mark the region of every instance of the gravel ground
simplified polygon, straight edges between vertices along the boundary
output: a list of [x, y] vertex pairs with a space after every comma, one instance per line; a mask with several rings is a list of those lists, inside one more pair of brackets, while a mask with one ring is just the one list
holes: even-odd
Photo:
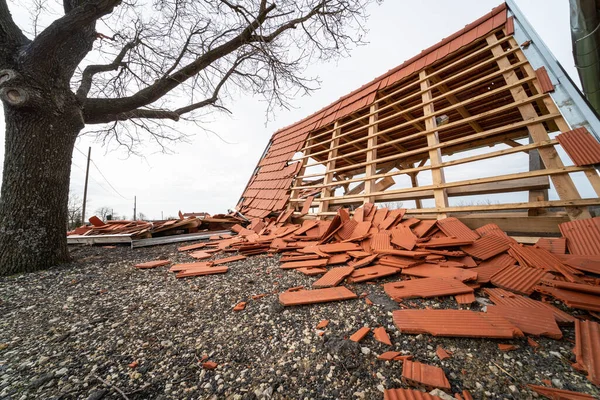
[[[476, 399], [528, 399], [537, 397], [524, 385], [549, 379], [558, 387], [598, 395], [600, 391], [569, 365], [573, 361], [574, 331], [572, 327], [563, 328], [564, 338], [559, 341], [539, 337], [540, 349], [534, 350], [525, 340], [501, 341], [478, 339], [458, 339], [400, 334], [393, 324], [391, 311], [399, 307], [384, 293], [381, 284], [395, 279], [383, 279], [374, 284], [360, 284], [349, 287], [358, 294], [366, 292], [374, 304], [370, 306], [362, 299], [317, 305], [284, 308], [278, 304], [277, 293], [291, 287], [309, 285], [317, 278], [278, 268], [278, 257], [257, 256], [229, 264], [230, 270], [225, 274], [178, 280], [164, 267], [151, 270], [135, 270], [132, 264], [166, 257], [173, 261], [192, 261], [187, 255], [178, 253], [174, 244], [143, 249], [87, 247], [73, 248], [74, 263], [50, 270], [0, 279], [0, 399], [262, 399], [383, 399], [383, 388], [407, 387], [401, 380], [401, 362], [384, 362], [375, 358], [382, 352], [392, 350], [414, 355], [415, 360], [443, 367], [455, 393], [467, 388]], [[385, 326], [393, 342], [392, 348], [377, 342], [370, 334], [359, 344], [345, 339], [362, 326]], [[457, 308], [453, 299], [407, 301], [411, 307]], [[453, 353], [451, 359], [441, 362], [434, 354], [438, 344]], [[516, 344], [519, 349], [506, 353], [500, 352], [497, 346], [499, 342]], [[320, 337], [314, 327], [323, 318], [331, 321]], [[245, 311], [233, 312], [231, 308], [241, 301], [248, 301]], [[202, 369], [203, 359], [219, 364], [215, 370]], [[255, 294], [269, 294], [258, 300], [250, 299]]]

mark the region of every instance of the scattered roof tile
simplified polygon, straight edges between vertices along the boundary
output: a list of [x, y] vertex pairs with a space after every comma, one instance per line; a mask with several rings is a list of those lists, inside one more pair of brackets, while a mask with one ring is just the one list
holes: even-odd
[[200, 249], [206, 246], [208, 244], [206, 243], [195, 243], [197, 244], [188, 245], [180, 247], [178, 247], [177, 251], [186, 251]]
[[534, 286], [539, 283], [543, 279], [552, 279], [552, 275], [544, 270], [521, 266], [509, 266], [491, 277], [491, 283], [496, 286], [517, 293], [529, 295], [534, 292]]
[[535, 246], [546, 250], [554, 254], [565, 254], [567, 247], [567, 242], [566, 238], [560, 237], [562, 238], [541, 238], [536, 242]]
[[432, 395], [428, 393], [419, 391], [418, 390], [398, 388], [399, 389], [384, 389], [384, 400], [442, 400], [441, 397]]
[[559, 134], [556, 138], [567, 153], [576, 166], [580, 166], [600, 164], [600, 144], [588, 131], [584, 126], [570, 131]]
[[196, 267], [191, 269], [187, 269], [176, 274], [176, 278], [182, 278], [186, 277], [199, 276], [225, 273], [229, 270], [227, 266], [215, 267], [209, 266], [204, 267]]
[[390, 231], [392, 236], [391, 243], [407, 250], [413, 250], [417, 242], [417, 238], [410, 228], [404, 225], [398, 225]]
[[288, 262], [280, 265], [280, 269], [293, 269], [303, 267], [325, 267], [328, 263], [328, 259], [324, 258], [313, 260], [298, 261]]
[[535, 290], [544, 294], [550, 295], [560, 300], [570, 307], [573, 308], [600, 312], [600, 296], [552, 287], [543, 285], [535, 286]]
[[170, 264], [170, 260], [154, 260], [156, 261], [151, 261], [134, 265], [135, 268], [142, 269], [147, 269], [154, 268], [167, 265]]
[[293, 292], [284, 292], [279, 295], [279, 300], [282, 305], [287, 306], [320, 303], [334, 301], [354, 299], [358, 297], [357, 295], [345, 287], [341, 286], [336, 287], [311, 290], [301, 290]]
[[322, 329], [328, 326], [329, 322], [329, 320], [322, 320], [317, 324], [316, 329]]
[[487, 312], [493, 314], [497, 314], [502, 316], [519, 328], [523, 333], [538, 336], [546, 336], [555, 339], [562, 339], [562, 333], [556, 322], [553, 314], [551, 310], [545, 310], [534, 308], [521, 307], [502, 305], [497, 305], [493, 306], [487, 306]]
[[232, 262], [243, 260], [247, 258], [246, 256], [242, 255], [237, 255], [235, 256], [227, 257], [215, 260], [212, 261], [213, 265], [219, 265], [227, 263]]
[[430, 388], [438, 388], [446, 390], [450, 390], [450, 384], [444, 373], [443, 369], [438, 367], [408, 360], [403, 363], [402, 377], [408, 384], [420, 386], [424, 386]]
[[390, 346], [392, 345], [390, 338], [384, 327], [378, 327], [373, 329], [373, 332], [375, 340]]
[[463, 223], [455, 217], [450, 217], [440, 220], [436, 221], [438, 226], [442, 232], [450, 237], [454, 237], [463, 240], [477, 240], [480, 236], [474, 231], [469, 228]]
[[586, 321], [576, 320], [575, 325], [575, 347], [573, 351], [576, 357], [577, 362], [576, 367], [581, 370], [585, 371], [589, 380], [595, 385], [600, 386], [600, 324], [592, 321]]
[[374, 265], [374, 266], [357, 269], [352, 272], [348, 279], [348, 282], [353, 283], [358, 283], [372, 280], [396, 274], [400, 272], [397, 268], [380, 265]]
[[453, 278], [462, 281], [471, 281], [477, 279], [477, 272], [472, 269], [465, 269], [449, 267], [441, 267], [437, 265], [429, 264], [421, 264], [413, 267], [403, 269], [402, 274], [420, 277]]
[[393, 311], [393, 316], [394, 324], [399, 328], [402, 333], [416, 334], [427, 333], [436, 336], [463, 337], [511, 338], [518, 337], [522, 337], [523, 333], [511, 323], [501, 316], [485, 313], [466, 310], [424, 310], [399, 310]]
[[482, 260], [486, 260], [505, 252], [510, 247], [511, 243], [509, 240], [500, 236], [492, 235], [487, 235], [478, 239], [471, 245], [461, 247], [461, 250], [475, 258]]
[[377, 358], [381, 360], [391, 361], [392, 360], [396, 357], [400, 355], [402, 353], [395, 351], [388, 351], [379, 355]]
[[438, 345], [436, 350], [436, 354], [438, 358], [442, 361], [446, 360], [451, 358], [450, 354], [444, 349], [442, 347]]
[[553, 400], [592, 400], [595, 398], [592, 396], [587, 394], [571, 391], [548, 387], [536, 385], [529, 384], [528, 387], [532, 390], [541, 395]]
[[443, 278], [431, 277], [433, 278], [416, 279], [387, 283], [383, 285], [385, 291], [392, 299], [397, 300], [416, 298], [425, 298], [454, 295], [464, 293], [473, 293], [473, 289], [458, 280], [449, 278]]
[[562, 234], [567, 240], [567, 245], [571, 254], [580, 255], [600, 255], [600, 217], [595, 217], [595, 218], [580, 220], [576, 220], [559, 224], [559, 228]]
[[339, 284], [348, 276], [354, 271], [354, 267], [336, 267], [332, 268], [319, 279], [311, 285], [316, 288], [320, 288], [336, 286]]
[[350, 336], [350, 340], [355, 342], [359, 342], [363, 339], [364, 339], [366, 335], [370, 332], [370, 328], [368, 327], [363, 327]]

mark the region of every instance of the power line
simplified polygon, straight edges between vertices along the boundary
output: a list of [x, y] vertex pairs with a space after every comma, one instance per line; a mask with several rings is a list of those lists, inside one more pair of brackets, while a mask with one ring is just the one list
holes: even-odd
[[[90, 175], [90, 179], [91, 179], [99, 186], [100, 186], [102, 190], [103, 190], [108, 194], [114, 196], [114, 194], [109, 190], [105, 187], [99, 182], [92, 177]], [[72, 165], [73, 165], [80, 169], [81, 171], [85, 173], [85, 169], [82, 167], [73, 162], [72, 161]]]
[[[113, 191], [117, 194], [122, 198], [126, 200], [131, 200], [124, 196], [118, 191], [115, 188], [105, 176], [97, 165], [94, 161], [93, 159], [90, 159], [93, 165], [103, 178], [106, 182], [113, 190]], [[87, 157], [88, 156], [75, 146], [75, 149], [85, 157]]]

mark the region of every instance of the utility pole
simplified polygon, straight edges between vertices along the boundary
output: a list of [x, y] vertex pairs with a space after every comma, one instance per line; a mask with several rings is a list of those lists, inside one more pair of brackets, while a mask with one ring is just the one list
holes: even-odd
[[134, 208], [133, 219], [135, 222], [136, 218], [136, 196], [134, 196]]
[[85, 226], [86, 224], [85, 216], [86, 210], [87, 192], [90, 162], [91, 152], [91, 145], [88, 150], [87, 164], [86, 171], [83, 199], [82, 212], [82, 222]]
[[161, 211], [161, 220], [164, 220], [163, 211]]

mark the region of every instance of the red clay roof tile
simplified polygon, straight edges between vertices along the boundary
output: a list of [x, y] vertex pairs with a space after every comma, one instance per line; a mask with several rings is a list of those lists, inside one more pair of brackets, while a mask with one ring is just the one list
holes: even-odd
[[549, 93], [554, 91], [555, 89], [553, 84], [549, 76], [545, 67], [541, 65], [541, 67], [535, 70], [535, 74], [542, 91], [542, 93]]
[[199, 276], [225, 273], [229, 270], [227, 266], [216, 267], [208, 266], [203, 267], [198, 267], [187, 269], [176, 274], [176, 278], [182, 278], [186, 277]]
[[390, 338], [384, 327], [378, 327], [373, 329], [374, 339], [384, 344], [391, 346], [392, 344], [390, 340]]
[[291, 269], [305, 267], [325, 267], [328, 263], [328, 259], [324, 258], [313, 260], [298, 261], [288, 262], [280, 265], [280, 269]]
[[465, 337], [508, 338], [518, 337], [522, 337], [523, 333], [511, 323], [504, 318], [500, 316], [466, 310], [399, 310], [393, 311], [393, 316], [394, 324], [399, 328], [402, 333], [416, 334], [427, 333], [434, 336]]
[[370, 332], [370, 328], [368, 327], [363, 327], [350, 336], [350, 340], [355, 342], [359, 342]]
[[383, 285], [384, 291], [393, 299], [397, 301], [404, 299], [415, 298], [424, 298], [444, 296], [454, 295], [464, 293], [473, 293], [473, 289], [456, 279], [434, 277], [432, 278], [417, 279], [387, 283]]
[[392, 250], [393, 248], [390, 241], [390, 234], [388, 231], [385, 231], [374, 234], [371, 238], [370, 246], [373, 251], [383, 251]]
[[182, 263], [173, 265], [169, 270], [171, 272], [177, 272], [199, 267], [209, 267], [213, 265], [212, 262], [196, 262], [192, 263]]
[[581, 256], [575, 255], [568, 254], [564, 255], [558, 255], [556, 256], [566, 264], [578, 270], [600, 275], [600, 256]]
[[134, 265], [135, 268], [142, 269], [147, 269], [154, 268], [167, 265], [170, 264], [170, 260], [158, 260], [154, 261], [151, 261]]
[[463, 293], [465, 294], [460, 294], [454, 295], [455, 299], [456, 300], [458, 304], [465, 305], [471, 304], [476, 301], [475, 294], [473, 293]]
[[388, 351], [379, 355], [377, 358], [381, 360], [390, 361], [401, 354], [400, 352], [394, 351]]
[[575, 337], [576, 343], [573, 352], [575, 353], [577, 364], [577, 368], [586, 372], [589, 380], [595, 385], [600, 386], [600, 324], [592, 321], [586, 321], [576, 320], [575, 325]]
[[541, 310], [550, 310], [553, 314], [556, 321], [560, 324], [571, 324], [575, 321], [574, 317], [559, 309], [547, 303], [536, 300], [498, 288], [485, 288], [484, 291], [496, 305], [505, 305], [520, 308], [522, 309], [529, 308]]
[[592, 396], [587, 394], [565, 390], [537, 385], [532, 385], [527, 385], [530, 389], [543, 396], [549, 399], [556, 400], [592, 400], [595, 398]]
[[206, 243], [197, 243], [195, 244], [185, 246], [179, 247], [178, 247], [177, 251], [184, 251], [200, 249], [206, 246]]
[[440, 346], [438, 345], [436, 350], [436, 354], [440, 361], [443, 361], [451, 358], [450, 354], [448, 354], [448, 352]]
[[397, 388], [399, 389], [384, 389], [384, 400], [442, 400], [441, 397], [437, 396], [430, 395], [429, 393], [423, 392], [417, 390], [409, 389]]
[[351, 266], [356, 269], [365, 267], [371, 264], [378, 256], [378, 255], [374, 254], [376, 255], [370, 255], [366, 257], [348, 263], [349, 266]]
[[279, 299], [280, 303], [285, 306], [310, 304], [334, 301], [354, 299], [358, 297], [357, 295], [345, 287], [340, 286], [330, 288], [310, 290], [301, 290], [293, 292], [284, 292], [280, 294]]
[[407, 250], [413, 250], [416, 244], [417, 238], [410, 228], [407, 226], [402, 225], [398, 225], [390, 231], [392, 236], [391, 243]]
[[374, 266], [357, 269], [349, 276], [348, 281], [350, 283], [359, 283], [369, 281], [396, 274], [400, 272], [397, 268], [380, 265], [374, 265]]
[[600, 255], [600, 217], [596, 217], [589, 219], [572, 221], [559, 224], [559, 228], [563, 236], [567, 238], [567, 245], [571, 254], [578, 255]]
[[311, 267], [299, 267], [301, 268], [297, 268], [294, 270], [301, 272], [306, 275], [309, 276], [314, 276], [323, 274], [327, 272], [327, 268]]
[[585, 284], [568, 282], [564, 282], [555, 280], [541, 280], [543, 285], [555, 287], [561, 289], [597, 295], [600, 295], [600, 286]]
[[541, 285], [536, 285], [535, 290], [544, 294], [550, 295], [560, 300], [568, 306], [572, 308], [594, 311], [600, 312], [600, 296], [552, 287]]
[[248, 258], [246, 256], [242, 255], [237, 255], [235, 256], [227, 257], [212, 261], [212, 264], [215, 265], [219, 265], [231, 262], [238, 261]]
[[488, 235], [478, 239], [471, 245], [461, 247], [461, 250], [475, 258], [482, 260], [486, 260], [502, 253], [509, 249], [511, 242], [507, 239], [494, 235]]
[[417, 237], [421, 238], [434, 231], [438, 229], [436, 220], [421, 220], [413, 219], [416, 221], [417, 225], [411, 228]]
[[354, 267], [336, 267], [332, 268], [319, 279], [312, 284], [313, 287], [318, 288], [331, 287], [339, 285], [342, 281], [354, 271]]
[[453, 278], [462, 281], [471, 281], [477, 279], [477, 272], [472, 269], [465, 269], [449, 267], [441, 267], [437, 265], [429, 264], [422, 264], [412, 267], [403, 269], [402, 274], [426, 278], [430, 277], [445, 278]]
[[592, 165], [600, 163], [600, 143], [589, 133], [585, 127], [581, 127], [570, 131], [559, 134], [556, 138], [567, 153], [576, 166]]
[[340, 253], [350, 251], [360, 251], [361, 247], [354, 243], [333, 243], [331, 244], [321, 245], [317, 248], [322, 252], [327, 253]]
[[502, 316], [519, 328], [523, 333], [538, 336], [546, 336], [555, 339], [562, 339], [562, 333], [556, 322], [553, 314], [551, 310], [544, 310], [537, 308], [531, 308], [502, 305], [497, 305], [493, 306], [487, 306], [487, 312], [493, 314], [497, 314]]
[[459, 239], [466, 240], [477, 240], [480, 236], [474, 231], [469, 228], [463, 223], [456, 218], [451, 217], [440, 220], [437, 221], [437, 225], [443, 233], [451, 237], [455, 237]]
[[403, 362], [402, 378], [410, 385], [424, 386], [428, 388], [439, 388], [445, 390], [450, 390], [451, 386], [442, 368], [418, 362], [414, 362], [409, 360]]
[[521, 266], [509, 266], [491, 277], [491, 283], [498, 287], [518, 293], [528, 295], [533, 293], [535, 285], [539, 283], [543, 279], [552, 279], [552, 275], [544, 270]]

